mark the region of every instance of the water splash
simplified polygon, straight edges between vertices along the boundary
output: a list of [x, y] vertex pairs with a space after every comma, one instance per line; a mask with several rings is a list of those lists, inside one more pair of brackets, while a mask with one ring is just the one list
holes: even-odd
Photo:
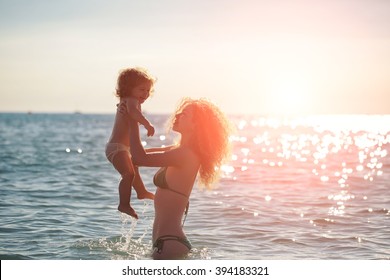
[[[121, 229], [120, 230], [120, 236], [99, 238], [98, 240], [85, 240], [76, 242], [72, 247], [79, 251], [89, 250], [89, 254], [92, 259], [94, 255], [106, 255], [106, 259], [122, 260], [123, 259], [150, 259], [151, 253], [151, 241], [145, 242], [145, 236], [150, 234], [152, 226], [152, 220], [147, 218], [142, 221], [133, 218], [126, 214], [118, 212]], [[150, 210], [151, 202], [147, 201], [144, 201], [144, 205], [141, 216], [147, 211]], [[143, 227], [143, 233], [139, 237], [139, 228]]]

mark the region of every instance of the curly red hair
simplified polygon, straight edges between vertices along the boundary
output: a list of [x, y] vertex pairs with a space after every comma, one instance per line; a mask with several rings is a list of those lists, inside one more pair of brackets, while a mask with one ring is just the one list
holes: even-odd
[[192, 145], [194, 150], [200, 158], [200, 168], [199, 172], [200, 178], [200, 183], [208, 188], [210, 188], [214, 182], [219, 179], [219, 168], [227, 159], [230, 154], [231, 149], [230, 144], [229, 137], [232, 131], [232, 125], [224, 113], [214, 104], [210, 101], [204, 98], [198, 99], [184, 98], [179, 105], [176, 111], [173, 115], [170, 123], [172, 128], [172, 123], [174, 116], [188, 106], [190, 106], [194, 109], [193, 114], [195, 128], [194, 131], [194, 136], [192, 139]]

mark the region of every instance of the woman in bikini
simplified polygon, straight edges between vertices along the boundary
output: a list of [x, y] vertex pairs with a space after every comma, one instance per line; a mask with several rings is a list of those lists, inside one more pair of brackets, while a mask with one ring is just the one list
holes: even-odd
[[130, 119], [130, 135], [132, 160], [134, 164], [140, 166], [161, 167], [154, 177], [154, 182], [158, 188], [155, 194], [154, 204], [155, 208], [155, 217], [152, 236], [153, 242], [153, 259], [177, 259], [184, 258], [191, 249], [191, 244], [184, 233], [182, 221], [183, 215], [188, 209], [190, 195], [198, 174], [200, 183], [209, 188], [217, 180], [220, 166], [229, 154], [230, 149], [229, 144], [230, 125], [224, 114], [212, 103], [206, 100], [185, 98], [181, 103], [172, 118], [171, 123], [172, 130], [178, 132], [181, 136], [178, 145], [159, 148], [144, 149], [141, 144], [137, 122]]

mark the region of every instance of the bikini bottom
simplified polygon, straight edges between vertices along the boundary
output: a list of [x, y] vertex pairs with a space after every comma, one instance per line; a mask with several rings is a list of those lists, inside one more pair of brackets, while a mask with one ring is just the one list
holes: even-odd
[[106, 145], [106, 149], [105, 151], [107, 159], [112, 163], [113, 163], [114, 158], [117, 154], [118, 153], [122, 151], [126, 151], [129, 155], [131, 158], [130, 152], [130, 148], [127, 146], [123, 144], [119, 143], [107, 143]]
[[157, 248], [157, 253], [161, 253], [163, 248], [164, 241], [171, 240], [177, 241], [181, 243], [186, 246], [190, 251], [192, 247], [192, 246], [189, 240], [185, 238], [178, 237], [173, 235], [164, 235], [156, 239], [153, 245], [153, 248]]

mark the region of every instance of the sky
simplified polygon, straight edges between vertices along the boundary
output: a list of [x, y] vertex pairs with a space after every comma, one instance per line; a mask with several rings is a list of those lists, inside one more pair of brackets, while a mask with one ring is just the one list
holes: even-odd
[[225, 112], [235, 114], [287, 115], [326, 114], [390, 114], [390, 1], [386, 0], [206, 0], [175, 0], [157, 1], [113, 0], [109, 1], [77, 0], [58, 1], [54, 0], [0, 0], [0, 112], [59, 112], [114, 113], [117, 100], [114, 95], [118, 73], [122, 68], [139, 66], [147, 68], [157, 79], [154, 96], [144, 103], [143, 110], [150, 113], [171, 113], [182, 97], [207, 98], [219, 105]]

